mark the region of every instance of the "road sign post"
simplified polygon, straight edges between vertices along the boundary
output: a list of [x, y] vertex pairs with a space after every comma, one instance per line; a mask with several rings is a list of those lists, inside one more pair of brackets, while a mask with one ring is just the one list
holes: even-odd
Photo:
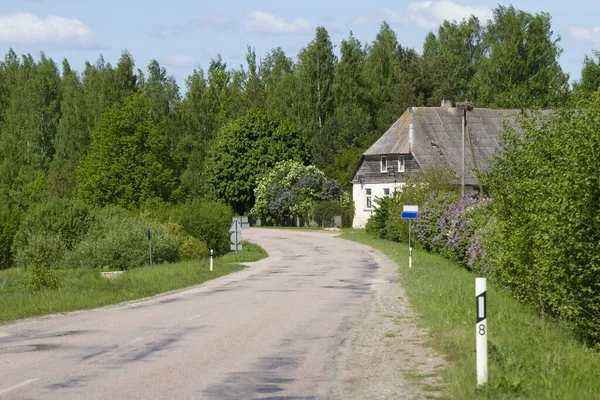
[[210, 270], [212, 273], [213, 269], [213, 249], [210, 249]]
[[476, 278], [476, 308], [477, 312], [476, 319], [476, 356], [477, 382], [478, 386], [485, 384], [488, 380], [487, 324], [486, 283], [486, 278]]
[[418, 206], [405, 205], [401, 214], [401, 219], [407, 219], [409, 223], [409, 269], [413, 268], [412, 267], [412, 226], [411, 221], [418, 218]]
[[231, 243], [230, 247], [231, 251], [236, 251], [237, 256], [238, 250], [242, 250], [242, 230], [248, 229], [250, 227], [249, 222], [247, 216], [234, 216], [232, 219], [232, 224], [229, 232], [232, 233], [230, 237]]

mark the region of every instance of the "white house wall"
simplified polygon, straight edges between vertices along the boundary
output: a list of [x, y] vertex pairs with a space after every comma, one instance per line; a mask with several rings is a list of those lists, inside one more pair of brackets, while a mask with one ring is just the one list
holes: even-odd
[[374, 211], [374, 208], [368, 209], [366, 203], [366, 189], [371, 189], [373, 205], [376, 205], [376, 198], [384, 197], [384, 189], [388, 188], [391, 195], [397, 188], [399, 190], [403, 184], [391, 182], [389, 183], [366, 183], [362, 184], [358, 183], [353, 184], [353, 199], [355, 207], [355, 213], [353, 223], [353, 228], [364, 228], [368, 220]]

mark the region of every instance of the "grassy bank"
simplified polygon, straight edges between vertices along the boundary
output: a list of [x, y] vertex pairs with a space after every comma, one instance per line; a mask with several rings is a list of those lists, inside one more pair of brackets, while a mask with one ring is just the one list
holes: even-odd
[[256, 245], [245, 242], [238, 256], [233, 252], [215, 260], [213, 273], [209, 271], [209, 260], [171, 264], [163, 264], [129, 271], [113, 279], [101, 278], [99, 270], [57, 270], [61, 285], [59, 289], [36, 292], [24, 291], [21, 284], [29, 272], [19, 269], [0, 271], [0, 323], [35, 316], [93, 308], [151, 296], [157, 294], [198, 284], [234, 272], [242, 270], [244, 267], [241, 263], [257, 261], [267, 256], [266, 252]]
[[401, 279], [413, 307], [422, 317], [422, 323], [431, 333], [431, 346], [444, 354], [448, 364], [443, 376], [448, 384], [447, 397], [453, 399], [597, 399], [600, 393], [600, 355], [586, 348], [557, 324], [542, 320], [503, 291], [488, 281], [488, 318], [489, 384], [481, 389], [476, 389], [475, 338], [475, 276], [439, 256], [416, 250], [413, 254], [413, 268], [408, 270], [408, 250], [406, 245], [374, 238], [362, 231], [345, 232], [341, 237], [371, 246], [382, 251], [399, 264]]

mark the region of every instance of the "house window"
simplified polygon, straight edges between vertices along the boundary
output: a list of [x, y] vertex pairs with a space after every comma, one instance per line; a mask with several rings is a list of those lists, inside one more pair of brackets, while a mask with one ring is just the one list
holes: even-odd
[[365, 201], [366, 209], [371, 209], [372, 207], [372, 189], [365, 189], [366, 196], [365, 197]]
[[381, 159], [381, 165], [380, 172], [383, 173], [387, 173], [387, 158], [386, 156], [382, 156]]
[[398, 172], [405, 172], [405, 161], [404, 156], [398, 156]]
[[390, 194], [390, 190], [389, 188], [385, 188], [383, 189], [384, 195], [385, 196], [389, 196]]

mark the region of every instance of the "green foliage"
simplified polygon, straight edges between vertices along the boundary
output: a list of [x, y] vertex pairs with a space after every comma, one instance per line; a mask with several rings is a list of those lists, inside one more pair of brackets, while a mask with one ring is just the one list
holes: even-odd
[[179, 250], [179, 259], [182, 261], [188, 261], [204, 259], [210, 256], [209, 250], [207, 244], [203, 241], [199, 239], [192, 237], [186, 237], [181, 243]]
[[355, 205], [352, 196], [352, 192], [343, 192], [341, 200], [341, 205], [345, 212], [342, 216], [342, 226], [347, 228], [351, 228], [353, 224], [353, 220], [355, 213]]
[[320, 25], [316, 30], [314, 40], [301, 50], [298, 56], [298, 98], [300, 117], [298, 122], [304, 135], [312, 146], [312, 163], [319, 167], [327, 165], [335, 149], [333, 148], [337, 143], [336, 137], [337, 131], [334, 126], [332, 119], [334, 112], [334, 103], [333, 86], [337, 59], [333, 51], [333, 46], [328, 31]]
[[372, 234], [380, 238], [384, 238], [386, 235], [386, 225], [395, 202], [396, 193], [393, 197], [376, 198], [373, 215], [368, 219], [365, 229], [368, 233]]
[[16, 208], [0, 207], [0, 270], [14, 266], [14, 256], [12, 248], [14, 238], [19, 228], [19, 225], [23, 214]]
[[408, 221], [402, 219], [401, 215], [404, 205], [416, 205], [422, 208], [425, 203], [433, 193], [448, 192], [455, 190], [452, 184], [456, 178], [451, 171], [440, 169], [431, 169], [413, 173], [407, 173], [405, 179], [405, 184], [394, 192], [391, 197], [376, 200], [377, 205], [372, 216], [368, 221], [366, 227], [367, 231], [381, 238], [407, 243], [409, 239], [409, 226]]
[[549, 14], [543, 13], [534, 15], [515, 9], [512, 5], [508, 7], [499, 5], [494, 11], [494, 18], [487, 26], [482, 36], [480, 55], [476, 63], [476, 72], [472, 81], [472, 86], [476, 99], [476, 105], [482, 107], [511, 108], [527, 107], [532, 108], [544, 108], [564, 104], [567, 99], [569, 89], [568, 75], [563, 72], [558, 62], [562, 50], [559, 46], [560, 37], [553, 39]]
[[44, 289], [57, 289], [60, 285], [60, 281], [55, 271], [52, 270], [50, 261], [55, 259], [62, 254], [61, 247], [64, 246], [59, 237], [54, 235], [38, 235], [31, 236], [29, 245], [21, 255], [21, 262], [28, 267], [29, 273], [27, 277], [22, 283], [23, 288], [27, 290], [36, 291]]
[[178, 223], [186, 234], [200, 240], [206, 244], [209, 249], [213, 249], [216, 255], [226, 254], [230, 249], [229, 228], [230, 228], [233, 214], [230, 207], [218, 202], [192, 200], [185, 203], [177, 205], [172, 212], [172, 217], [174, 221]]
[[413, 49], [403, 48], [398, 42], [397, 35], [385, 21], [374, 40], [368, 48], [364, 66], [365, 72], [365, 79], [369, 88], [368, 95], [368, 102], [371, 108], [373, 124], [377, 132], [385, 132], [399, 116], [402, 110], [406, 110], [410, 106], [423, 103], [417, 100], [417, 82], [414, 76], [420, 76], [418, 69], [418, 56]]
[[415, 227], [415, 234], [421, 244], [425, 250], [441, 254], [443, 250], [445, 243], [442, 239], [444, 234], [440, 223], [443, 219], [445, 214], [453, 203], [459, 201], [459, 195], [454, 192], [441, 192], [437, 193], [433, 193], [421, 210], [418, 222]]
[[47, 240], [51, 243], [58, 242], [46, 260], [47, 265], [53, 268], [58, 267], [64, 253], [73, 249], [85, 236], [93, 223], [93, 217], [90, 207], [83, 201], [63, 199], [56, 199], [37, 205], [30, 209], [23, 219], [14, 238], [13, 249], [17, 263], [27, 268], [40, 247]]
[[157, 127], [152, 117], [150, 102], [142, 95], [134, 94], [125, 100], [123, 105], [117, 104], [103, 115], [93, 135], [93, 141], [91, 150], [78, 173], [78, 183], [77, 196], [94, 204], [102, 206], [112, 204], [128, 208], [134, 208], [151, 198], [169, 199], [176, 185], [177, 180], [170, 166], [170, 160], [166, 137]]
[[[594, 56], [590, 57], [586, 55], [584, 58], [583, 65], [581, 72], [581, 79], [574, 84], [573, 90], [575, 95], [583, 99], [590, 98], [596, 91], [600, 90], [600, 51], [593, 51]], [[596, 60], [593, 59], [595, 55]]]
[[244, 242], [243, 249], [238, 254], [232, 253], [216, 259], [214, 269], [210, 272], [208, 259], [172, 264], [164, 264], [130, 270], [113, 279], [102, 278], [98, 270], [83, 269], [53, 270], [60, 282], [60, 290], [33, 292], [23, 290], [23, 281], [28, 279], [30, 272], [17, 268], [0, 271], [0, 323], [42, 315], [88, 309], [139, 299], [199, 284], [244, 269], [243, 263], [257, 261], [266, 257], [266, 252], [257, 245]]
[[48, 178], [46, 182], [47, 191], [51, 196], [62, 197], [71, 197], [76, 185], [76, 170], [80, 165], [89, 150], [91, 143], [91, 134], [88, 128], [89, 121], [85, 106], [85, 95], [79, 77], [76, 72], [72, 70], [66, 58], [63, 62], [63, 71], [60, 90], [61, 98], [60, 106], [61, 114], [56, 135], [53, 140], [55, 153], [51, 163]]
[[259, 177], [271, 169], [277, 162], [285, 160], [295, 160], [303, 163], [307, 158], [307, 143], [300, 134], [297, 127], [277, 114], [270, 114], [260, 110], [251, 110], [247, 115], [227, 125], [220, 133], [207, 162], [207, 181], [213, 189], [216, 196], [231, 205], [237, 213], [242, 214], [249, 211], [254, 203], [254, 190]]
[[96, 211], [93, 225], [84, 239], [75, 246], [73, 250], [65, 255], [63, 263], [64, 268], [107, 268], [115, 270], [125, 270], [141, 267], [149, 263], [149, 245], [147, 237], [147, 229], [151, 228], [152, 255], [153, 263], [158, 264], [177, 261], [181, 238], [168, 230], [166, 226], [155, 222], [146, 222], [137, 217], [132, 213], [118, 207], [108, 207]]
[[294, 219], [308, 220], [313, 217], [316, 204], [322, 201], [327, 202], [333, 201], [340, 204], [343, 192], [341, 185], [334, 180], [326, 180], [323, 172], [314, 166], [305, 166], [295, 161], [283, 161], [276, 164], [272, 171], [261, 178], [255, 190], [256, 201], [251, 213], [256, 218], [261, 218], [269, 222], [283, 224], [288, 223]]
[[591, 101], [578, 103], [577, 111], [557, 111], [554, 115], [545, 117], [534, 115], [522, 117], [519, 131], [506, 132], [502, 153], [497, 158], [486, 180], [494, 196], [493, 217], [495, 221], [485, 250], [492, 256], [492, 275], [524, 301], [534, 306], [543, 315], [550, 315], [564, 320], [596, 344], [600, 343], [600, 263], [598, 243], [600, 243], [600, 186], [598, 178], [600, 174], [600, 94], [596, 94]]
[[13, 203], [24, 208], [37, 199], [41, 191], [39, 187], [43, 182], [45, 174], [54, 152], [52, 141], [56, 133], [60, 112], [60, 76], [56, 64], [42, 53], [37, 63], [31, 55], [23, 56], [20, 61], [14, 52], [10, 50], [1, 69], [5, 71], [7, 87], [5, 109], [1, 109], [0, 142], [0, 192]]
[[206, 75], [203, 70], [194, 70], [186, 81], [187, 93], [181, 104], [181, 120], [183, 132], [177, 147], [177, 153], [184, 165], [184, 170], [181, 176], [183, 190], [193, 198], [207, 196], [209, 192], [207, 182], [207, 161], [210, 150], [219, 131], [226, 124], [231, 121], [233, 111], [232, 98], [233, 86], [230, 72], [226, 70], [226, 63], [224, 63], [219, 55], [216, 59], [212, 59]]
[[313, 219], [322, 227], [330, 227], [334, 225], [334, 217], [338, 216], [342, 217], [342, 221], [344, 221], [344, 217], [346, 213], [346, 211], [339, 202], [328, 201], [326, 202], [321, 202], [316, 204], [313, 213]]
[[[183, 99], [173, 77], [155, 60], [150, 61], [144, 73], [137, 68], [131, 54], [124, 51], [115, 66], [100, 57], [93, 63], [87, 62], [81, 74], [71, 69], [67, 60], [62, 61], [62, 75], [56, 63], [42, 54], [37, 61], [30, 55], [18, 56], [11, 49], [0, 64], [0, 200], [23, 209], [48, 197], [79, 197], [98, 205], [115, 204], [135, 209], [152, 197], [179, 203], [187, 198], [220, 198], [231, 204], [240, 215], [253, 206], [253, 191], [257, 177], [267, 172], [277, 161], [292, 159], [321, 167], [329, 177], [347, 185], [362, 152], [410, 106], [438, 105], [441, 96], [474, 101], [476, 106], [541, 107], [560, 105], [568, 98], [568, 79], [558, 65], [560, 38], [553, 38], [548, 14], [533, 15], [501, 5], [494, 12], [494, 20], [484, 24], [473, 18], [460, 22], [445, 22], [425, 40], [423, 55], [401, 45], [395, 32], [385, 22], [372, 42], [360, 42], [351, 34], [339, 44], [339, 63], [328, 30], [318, 26], [313, 39], [303, 47], [294, 61], [277, 47], [260, 59], [252, 47], [248, 47], [244, 65], [230, 70], [219, 55], [204, 69], [195, 70], [186, 81], [187, 89]], [[574, 86], [582, 98], [593, 92], [597, 66], [594, 58], [585, 58], [581, 81]]]
[[481, 37], [483, 30], [479, 20], [472, 15], [468, 20], [457, 22], [444, 21], [438, 29], [438, 34], [429, 33], [425, 39], [423, 57], [426, 79], [431, 91], [428, 95], [428, 104], [432, 106], [439, 106], [441, 99], [446, 98], [461, 100], [472, 99], [472, 85], [471, 81], [476, 72], [476, 63], [478, 59]]

